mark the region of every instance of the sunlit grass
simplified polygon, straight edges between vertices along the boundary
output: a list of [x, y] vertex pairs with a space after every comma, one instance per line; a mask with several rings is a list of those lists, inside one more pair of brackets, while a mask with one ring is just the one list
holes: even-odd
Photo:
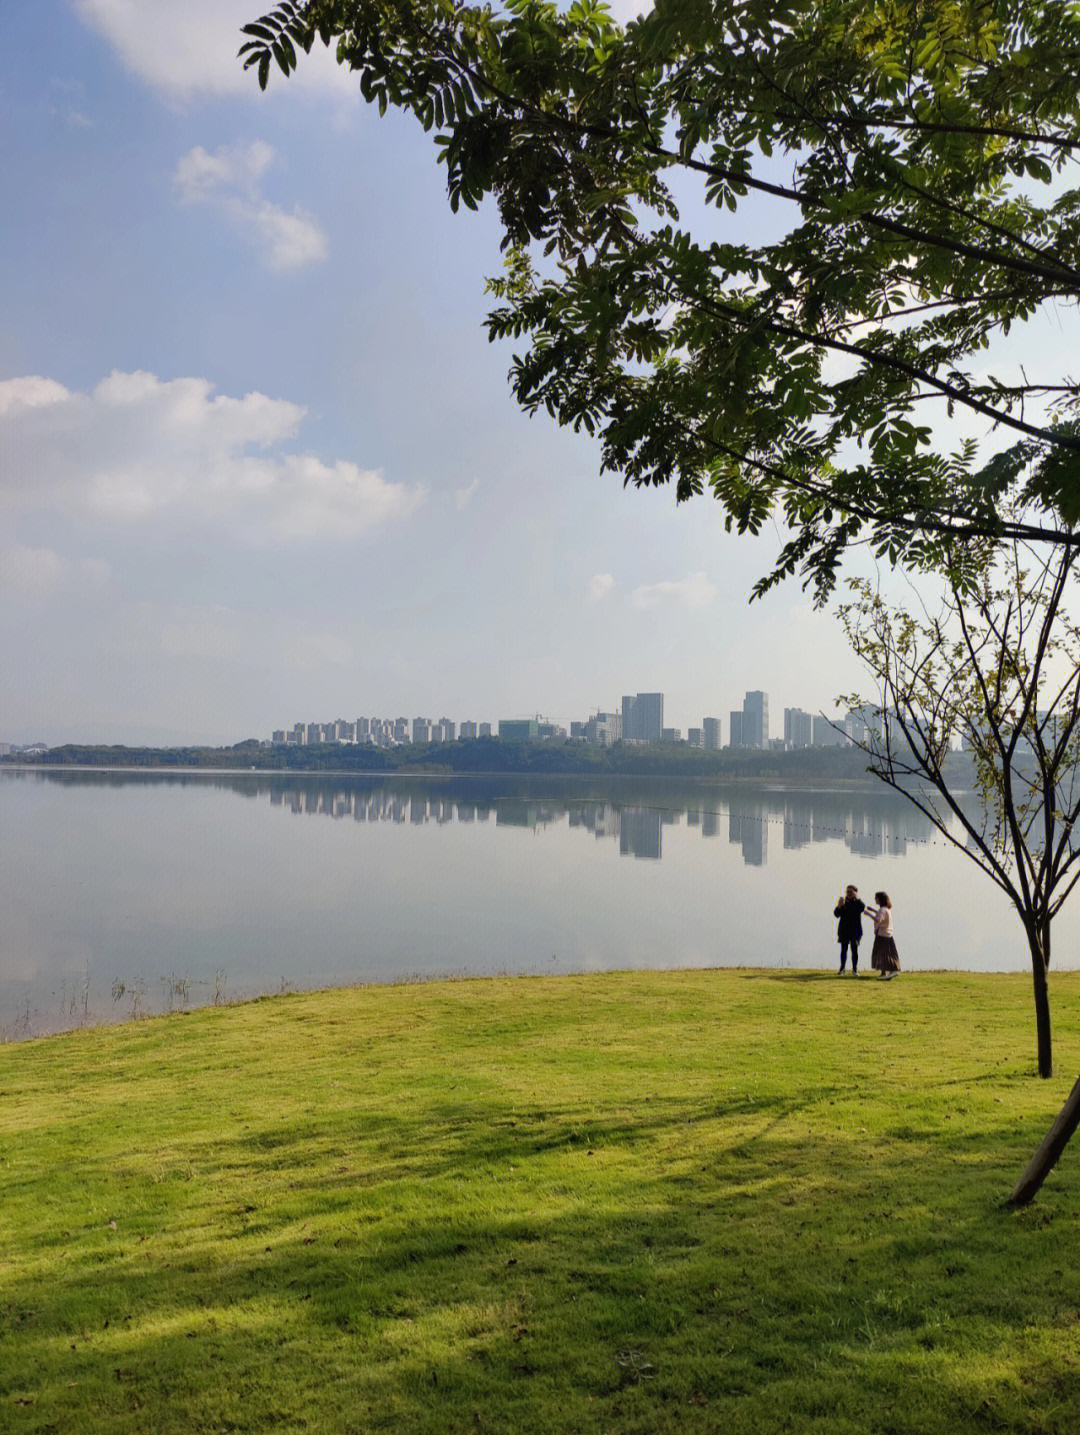
[[889, 984], [815, 973], [715, 971], [464, 982], [290, 996], [0, 1047], [0, 1429], [96, 1432], [226, 1430], [900, 1432], [1076, 1430], [1080, 1398], [1080, 1148], [1069, 1151], [1029, 1212], [1008, 1213], [1001, 1203], [1080, 1067], [1079, 974], [1053, 978], [1058, 1078], [1035, 1079], [1030, 983], [1025, 977], [908, 974]]

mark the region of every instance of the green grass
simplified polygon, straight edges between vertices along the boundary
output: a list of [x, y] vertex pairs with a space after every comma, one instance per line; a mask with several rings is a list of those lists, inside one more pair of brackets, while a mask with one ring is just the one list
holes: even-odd
[[464, 982], [296, 995], [0, 1047], [0, 1429], [13, 1432], [369, 1431], [420, 1432], [875, 1432], [1076, 1432], [1080, 1418], [1080, 1145], [1070, 1149], [1028, 1212], [1007, 1212], [1001, 1203], [1068, 1091], [1080, 1062], [1080, 974], [1053, 978], [1058, 1078], [1037, 1080], [1029, 978], [907, 974], [889, 984], [816, 973], [715, 971]]

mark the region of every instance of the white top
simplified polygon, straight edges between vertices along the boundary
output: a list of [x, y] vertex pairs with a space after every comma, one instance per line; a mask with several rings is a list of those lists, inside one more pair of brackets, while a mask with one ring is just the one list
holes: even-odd
[[867, 914], [873, 919], [875, 936], [892, 937], [894, 934], [892, 920], [892, 909], [887, 907], [874, 908], [867, 905], [866, 910]]

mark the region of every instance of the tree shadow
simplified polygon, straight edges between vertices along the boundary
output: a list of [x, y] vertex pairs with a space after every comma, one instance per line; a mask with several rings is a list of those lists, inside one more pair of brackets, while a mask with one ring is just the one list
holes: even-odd
[[[1045, 1338], [1075, 1328], [1076, 1218], [1052, 1192], [1037, 1210], [1014, 1216], [1001, 1210], [1015, 1148], [1030, 1139], [1015, 1126], [896, 1138], [869, 1154], [856, 1129], [820, 1118], [833, 1085], [802, 1096], [738, 1097], [599, 1121], [558, 1102], [525, 1120], [515, 1111], [440, 1100], [414, 1113], [412, 1137], [394, 1146], [393, 1123], [373, 1124], [369, 1145], [333, 1176], [311, 1171], [312, 1143], [341, 1138], [338, 1126], [309, 1118], [268, 1146], [265, 1131], [217, 1140], [206, 1177], [234, 1194], [243, 1184], [231, 1178], [273, 1157], [279, 1181], [260, 1203], [213, 1207], [212, 1229], [189, 1229], [178, 1244], [143, 1189], [133, 1188], [120, 1233], [4, 1278], [5, 1338], [12, 1353], [2, 1397], [17, 1429], [77, 1429], [88, 1399], [108, 1430], [317, 1428], [321, 1430], [765, 1430], [783, 1411], [787, 1429], [811, 1429], [828, 1414], [840, 1430], [1069, 1429], [1062, 1412], [1080, 1408], [1080, 1370], [1067, 1352], [1073, 1337]], [[446, 1124], [439, 1152], [425, 1151], [421, 1130]], [[170, 1224], [185, 1230], [182, 1201]], [[816, 1137], [802, 1130], [815, 1111]]]

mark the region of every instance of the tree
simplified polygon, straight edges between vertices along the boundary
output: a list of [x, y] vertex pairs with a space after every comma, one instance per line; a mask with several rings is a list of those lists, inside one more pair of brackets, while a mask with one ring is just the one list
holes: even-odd
[[[866, 735], [856, 742], [870, 758], [870, 770], [914, 804], [948, 841], [965, 853], [1007, 895], [1021, 919], [1033, 973], [1039, 1075], [1053, 1074], [1048, 982], [1052, 923], [1080, 877], [1080, 624], [1075, 617], [1079, 557], [1072, 546], [1041, 550], [1015, 541], [947, 573], [941, 602], [932, 608], [920, 603], [915, 615], [864, 579], [848, 580], [854, 597], [839, 610], [849, 641], [876, 681], [872, 697], [851, 694], [844, 700], [863, 715]], [[1017, 1204], [1031, 1199], [1080, 1121], [1080, 1080], [1050, 1135], [1012, 1196]], [[971, 785], [979, 797], [974, 806], [960, 795]]]
[[[772, 511], [786, 519], [791, 535], [757, 592], [798, 571], [824, 600], [848, 545], [866, 540], [893, 561], [940, 562], [954, 537], [989, 536], [1053, 545], [1076, 543], [1080, 508], [1080, 385], [1071, 375], [986, 374], [1011, 329], [1080, 295], [1080, 191], [1064, 188], [1063, 173], [1080, 153], [1080, 10], [1064, 0], [666, 0], [623, 30], [596, 0], [577, 0], [563, 12], [543, 0], [509, 0], [505, 13], [451, 0], [285, 0], [245, 30], [244, 60], [265, 87], [273, 66], [288, 75], [317, 39], [335, 46], [367, 101], [408, 111], [435, 134], [453, 208], [494, 196], [502, 220], [506, 272], [490, 282], [489, 336], [526, 341], [510, 372], [519, 403], [601, 437], [603, 465], [636, 486], [673, 483], [679, 500], [711, 489], [732, 527], [756, 532]], [[947, 453], [933, 438], [942, 411], [1015, 435], [1009, 458], [986, 466], [969, 438]], [[777, 236], [752, 244], [725, 236], [725, 225], [751, 195], [771, 204]], [[714, 214], [695, 234], [680, 221], [675, 197], [694, 182]]]

